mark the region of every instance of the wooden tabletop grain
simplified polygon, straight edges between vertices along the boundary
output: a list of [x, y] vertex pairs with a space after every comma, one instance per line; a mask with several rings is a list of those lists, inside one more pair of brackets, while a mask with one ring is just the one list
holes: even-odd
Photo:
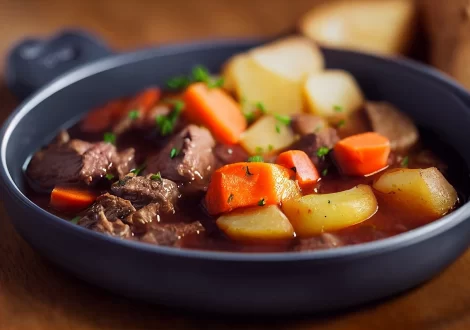
[[[145, 304], [121, 298], [77, 280], [68, 274], [51, 265], [30, 248], [15, 232], [0, 201], [0, 330], [33, 329], [61, 330], [68, 329], [300, 329], [464, 329], [470, 329], [470, 251], [433, 280], [403, 295], [378, 303], [337, 314], [296, 319], [253, 319], [249, 320], [200, 316], [158, 306]], [[0, 72], [2, 72], [6, 51], [15, 41], [30, 35], [47, 35], [65, 27], [85, 27], [101, 35], [116, 49], [123, 50], [166, 42], [225, 36], [273, 35], [292, 27], [299, 15], [318, 1], [296, 0], [244, 0], [232, 1], [212, 0], [190, 1], [177, 0], [165, 1], [104, 1], [0, 0]], [[0, 82], [0, 123], [4, 120], [17, 103]]]

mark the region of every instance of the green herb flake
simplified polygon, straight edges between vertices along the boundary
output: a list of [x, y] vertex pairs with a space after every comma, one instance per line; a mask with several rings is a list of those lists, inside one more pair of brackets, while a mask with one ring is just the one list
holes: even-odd
[[77, 225], [79, 220], [81, 219], [81, 216], [76, 216], [70, 220], [70, 223]]
[[162, 136], [166, 136], [172, 133], [176, 125], [176, 123], [181, 113], [185, 106], [184, 102], [180, 100], [176, 100], [172, 102], [173, 104], [173, 111], [166, 115], [158, 115], [156, 118], [156, 124], [159, 129], [159, 131]]
[[192, 80], [195, 82], [208, 82], [210, 77], [210, 74], [206, 67], [205, 67], [201, 65], [196, 65], [192, 70]]
[[291, 121], [291, 119], [290, 117], [285, 115], [281, 115], [277, 114], [278, 115], [275, 115], [276, 120], [281, 123], [287, 126], [290, 125]]
[[273, 151], [274, 147], [272, 144], [269, 144], [268, 146], [268, 150], [269, 152]]
[[231, 193], [228, 198], [227, 203], [231, 203], [233, 201], [234, 195]]
[[409, 161], [409, 157], [407, 156], [405, 156], [400, 163], [401, 167], [408, 167]]
[[262, 156], [258, 155], [254, 156], [252, 156], [248, 158], [248, 162], [264, 162], [264, 160]]
[[345, 126], [346, 122], [344, 119], [342, 120], [341, 120], [337, 123], [336, 127], [339, 128], [340, 128], [344, 126]]
[[261, 113], [265, 114], [266, 113], [266, 109], [265, 105], [261, 102], [256, 102], [255, 105], [256, 109], [258, 109]]
[[263, 198], [259, 201], [258, 202], [258, 206], [264, 206], [266, 203], [265, 199]]
[[326, 147], [323, 146], [318, 149], [316, 153], [318, 157], [323, 158], [330, 152], [330, 149]]
[[[146, 168], [146, 164], [144, 164], [139, 167], [132, 170], [129, 172], [135, 174], [135, 176], [137, 176]], [[120, 181], [125, 181], [123, 180], [122, 180]], [[125, 182], [124, 183], [125, 185]]]
[[140, 116], [140, 112], [137, 110], [133, 110], [131, 111], [130, 111], [128, 115], [131, 120], [135, 120], [139, 118]]
[[328, 200], [328, 204], [331, 204], [331, 202], [332, 201]]
[[334, 105], [333, 108], [335, 112], [341, 112], [343, 111], [343, 107], [339, 105]]
[[321, 173], [324, 178], [328, 173], [328, 168], [325, 168]]
[[248, 123], [252, 123], [255, 119], [255, 114], [252, 112], [245, 112], [244, 115], [247, 122]]
[[255, 148], [255, 152], [258, 154], [262, 154], [264, 153], [264, 149], [261, 147], [259, 146]]
[[279, 125], [276, 124], [275, 129], [278, 134], [280, 134], [281, 130]]
[[116, 135], [114, 133], [110, 132], [105, 132], [103, 138], [104, 142], [109, 143], [115, 145], [116, 143]]
[[207, 84], [208, 88], [212, 89], [213, 88], [219, 88], [223, 87], [224, 83], [224, 78], [220, 77], [221, 78], [214, 79], [208, 82]]
[[115, 176], [113, 174], [109, 173], [108, 172], [105, 176], [106, 179], [111, 181], [112, 180], [113, 180]]
[[190, 83], [192, 81], [185, 76], [177, 76], [168, 80], [166, 84], [168, 88], [177, 90], [186, 88]]
[[249, 167], [250, 166], [246, 166], [246, 175], [249, 176], [253, 175], [254, 174], [250, 172]]
[[174, 100], [173, 102], [172, 100], [173, 106], [173, 110], [177, 112], [178, 114], [184, 109], [185, 105], [184, 101], [180, 100]]
[[170, 158], [172, 159], [179, 155], [179, 151], [180, 152], [178, 149], [174, 148], [172, 148], [170, 152]]
[[161, 174], [159, 171], [158, 173], [151, 175], [150, 179], [154, 181], [158, 181], [162, 182], [162, 179]]

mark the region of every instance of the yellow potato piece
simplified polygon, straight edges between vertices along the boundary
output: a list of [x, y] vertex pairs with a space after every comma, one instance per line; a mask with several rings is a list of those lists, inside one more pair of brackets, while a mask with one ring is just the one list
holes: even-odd
[[275, 204], [270, 206], [259, 206], [236, 211], [219, 217], [216, 222], [218, 227], [228, 236], [235, 240], [270, 240], [289, 239], [294, 237], [294, 231], [292, 226], [288, 219]]
[[225, 81], [225, 88], [235, 92], [238, 98], [244, 102], [246, 106], [254, 105], [258, 102], [262, 102], [266, 109], [267, 113], [288, 114], [300, 113], [303, 109], [302, 84], [307, 75], [322, 70], [324, 66], [323, 56], [317, 46], [305, 37], [291, 37], [254, 49], [247, 53], [235, 55], [228, 61], [223, 70], [223, 74]]
[[267, 115], [262, 117], [246, 130], [242, 135], [239, 144], [251, 155], [255, 155], [259, 153], [269, 153], [278, 151], [287, 147], [294, 142], [294, 134], [291, 128], [278, 120], [272, 116]]
[[418, 222], [426, 222], [434, 220], [446, 214], [454, 207], [458, 200], [458, 196], [455, 190], [436, 167], [432, 167], [425, 169], [393, 169], [385, 172], [373, 183], [373, 188], [382, 194], [378, 195], [387, 205], [395, 210], [411, 216]]
[[378, 1], [362, 0], [345, 0], [341, 1], [328, 1], [314, 8], [302, 17], [299, 24], [300, 32], [325, 46], [349, 49], [391, 55], [403, 53], [407, 50], [415, 30], [415, 10], [413, 2], [409, 0], [382, 0]]
[[298, 237], [307, 237], [320, 234], [324, 232], [337, 230], [357, 224], [370, 218], [377, 210], [378, 206], [377, 201], [371, 188], [366, 185], [359, 185], [351, 189], [341, 192], [326, 194], [313, 194], [290, 200], [283, 202], [282, 209], [290, 221]]
[[327, 119], [330, 123], [335, 124], [340, 120], [345, 119], [354, 112], [360, 109], [364, 103], [364, 96], [359, 86], [353, 76], [348, 72], [341, 70], [327, 70], [323, 72], [309, 76], [304, 85], [304, 93], [306, 98], [309, 111]]

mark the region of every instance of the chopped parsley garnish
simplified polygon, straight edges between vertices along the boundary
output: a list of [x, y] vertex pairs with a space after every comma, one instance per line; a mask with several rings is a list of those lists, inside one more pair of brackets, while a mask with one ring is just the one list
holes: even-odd
[[261, 102], [256, 102], [255, 105], [256, 108], [261, 111], [261, 113], [265, 114], [266, 113], [266, 109], [264, 104]]
[[105, 132], [103, 138], [104, 142], [109, 143], [115, 145], [116, 143], [116, 135], [114, 133], [110, 132]]
[[268, 151], [272, 151], [274, 148], [274, 146], [270, 144], [268, 146]]
[[266, 203], [265, 199], [263, 198], [259, 201], [258, 202], [258, 206], [264, 206]]
[[255, 152], [258, 154], [262, 154], [264, 153], [264, 149], [261, 147], [259, 146], [255, 148]]
[[246, 118], [247, 123], [251, 123], [255, 120], [255, 116], [254, 112], [244, 112], [245, 120]]
[[276, 120], [281, 123], [287, 126], [290, 125], [291, 121], [291, 119], [290, 117], [285, 115], [281, 115], [277, 114], [278, 115], [275, 115]]
[[70, 223], [77, 224], [78, 224], [78, 222], [81, 218], [81, 216], [76, 216], [70, 220]]
[[213, 80], [209, 81], [207, 84], [208, 87], [211, 88], [219, 88], [223, 87], [224, 83], [224, 78], [220, 77], [220, 78]]
[[402, 160], [400, 164], [401, 164], [402, 167], [408, 167], [409, 161], [409, 157], [407, 156], [405, 156]]
[[156, 118], [156, 123], [159, 129], [161, 135], [164, 136], [168, 135], [172, 133], [175, 127], [176, 122], [185, 106], [184, 102], [180, 100], [173, 101], [173, 110], [167, 115], [158, 115]]
[[246, 166], [246, 175], [250, 176], [253, 175], [250, 171], [248, 166]]
[[179, 151], [180, 152], [178, 149], [174, 148], [172, 148], [170, 152], [170, 158], [172, 159], [179, 155]]
[[192, 81], [197, 82], [208, 82], [210, 77], [210, 74], [206, 67], [205, 67], [201, 65], [196, 65], [192, 70]]
[[112, 180], [113, 180], [115, 176], [113, 174], [109, 173], [108, 172], [105, 176], [106, 179], [111, 181]]
[[138, 110], [133, 110], [131, 111], [130, 111], [128, 115], [131, 120], [135, 120], [139, 118], [140, 116], [140, 114]]
[[347, 122], [343, 119], [339, 121], [336, 126], [338, 127], [336, 128], [340, 128], [343, 127], [346, 123]]
[[328, 200], [328, 204], [331, 204], [331, 202], [332, 201]]
[[160, 181], [161, 183], [162, 179], [161, 174], [159, 171], [158, 173], [154, 174], [149, 178], [154, 181]]
[[325, 168], [321, 173], [323, 177], [327, 175], [328, 173], [328, 168]]
[[341, 112], [343, 111], [343, 107], [342, 107], [338, 105], [334, 105], [333, 108], [335, 112]]
[[248, 158], [248, 162], [264, 162], [264, 160], [262, 156], [258, 155], [254, 156], [252, 156]]
[[330, 152], [330, 149], [326, 147], [323, 146], [318, 149], [316, 153], [318, 157], [323, 158]]
[[145, 164], [141, 165], [141, 166], [130, 171], [130, 173], [136, 174], [134, 175], [137, 176], [146, 168], [146, 164]]
[[228, 198], [227, 203], [231, 203], [234, 197], [233, 193], [232, 195], [231, 193]]
[[187, 87], [191, 82], [186, 76], [176, 76], [167, 81], [166, 86], [172, 89], [183, 89]]
[[275, 129], [278, 134], [280, 134], [281, 130], [279, 125], [276, 124]]

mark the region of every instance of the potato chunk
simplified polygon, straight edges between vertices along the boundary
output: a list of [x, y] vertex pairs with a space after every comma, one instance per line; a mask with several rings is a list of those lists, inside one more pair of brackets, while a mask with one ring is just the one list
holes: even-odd
[[410, 215], [418, 222], [423, 223], [434, 220], [446, 214], [454, 207], [458, 200], [458, 196], [455, 190], [436, 167], [424, 169], [396, 169], [388, 170], [375, 181], [373, 185], [374, 189], [381, 193], [379, 197], [390, 207], [397, 211]]
[[297, 236], [302, 237], [306, 237], [340, 229], [362, 222], [370, 218], [377, 210], [378, 204], [371, 187], [364, 185], [358, 185], [358, 186], [348, 190], [340, 192], [327, 194], [313, 194], [290, 200], [283, 202], [282, 208], [295, 229]]
[[288, 219], [276, 205], [261, 206], [238, 210], [228, 214], [220, 216], [216, 221], [217, 225], [226, 235], [235, 240], [271, 240], [288, 239], [293, 238], [294, 232], [293, 228]]
[[353, 76], [349, 73], [342, 70], [327, 70], [327, 71], [309, 76], [304, 85], [304, 91], [307, 101], [309, 111], [327, 119], [332, 124], [336, 124], [341, 120], [345, 119], [354, 112], [360, 109], [364, 102], [364, 97], [360, 88]]
[[318, 47], [308, 38], [300, 37], [291, 37], [253, 49], [247, 53], [239, 54], [229, 59], [223, 71], [223, 75], [226, 82], [226, 88], [235, 91], [239, 99], [250, 105], [262, 102], [268, 113], [289, 114], [299, 113], [303, 110], [302, 84], [307, 75], [321, 71], [324, 66], [323, 56]]
[[272, 116], [267, 115], [262, 117], [246, 130], [242, 135], [240, 141], [241, 146], [251, 155], [254, 155], [260, 153], [275, 152], [285, 148], [292, 144], [294, 141], [294, 135], [292, 129], [284, 123], [281, 122]]
[[378, 1], [364, 0], [328, 1], [321, 5], [315, 7], [302, 17], [299, 26], [302, 33], [324, 45], [331, 47], [343, 48], [383, 54], [399, 54], [406, 51], [414, 31], [415, 23], [414, 16], [415, 12], [413, 2], [409, 0], [382, 0]]

